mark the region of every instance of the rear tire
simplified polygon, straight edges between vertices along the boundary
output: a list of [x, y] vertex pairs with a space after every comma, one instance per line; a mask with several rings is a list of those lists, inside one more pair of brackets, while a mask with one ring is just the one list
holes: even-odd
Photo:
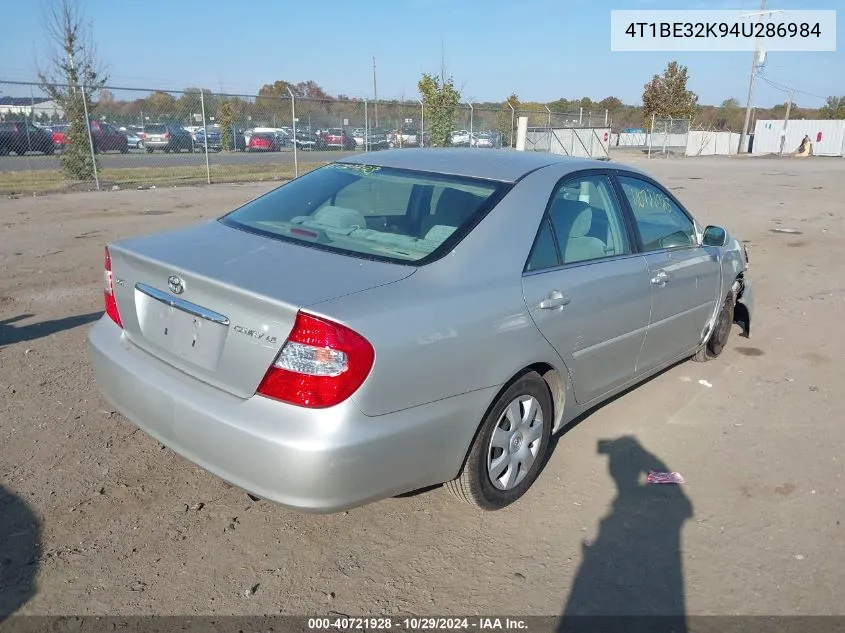
[[501, 509], [522, 497], [536, 479], [545, 461], [551, 434], [553, 407], [549, 387], [537, 372], [529, 372], [518, 379], [503, 392], [483, 420], [460, 475], [454, 480], [446, 483], [446, 488], [460, 500], [485, 510]]
[[733, 293], [729, 293], [717, 317], [712, 331], [707, 341], [695, 354], [694, 359], [697, 362], [705, 362], [717, 358], [723, 351], [727, 344], [734, 318], [734, 312], [735, 302]]

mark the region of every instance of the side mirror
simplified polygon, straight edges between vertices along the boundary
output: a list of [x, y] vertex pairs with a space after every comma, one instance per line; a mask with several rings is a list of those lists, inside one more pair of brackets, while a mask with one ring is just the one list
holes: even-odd
[[723, 247], [728, 243], [728, 233], [724, 228], [714, 225], [710, 225], [704, 229], [702, 242], [704, 246]]

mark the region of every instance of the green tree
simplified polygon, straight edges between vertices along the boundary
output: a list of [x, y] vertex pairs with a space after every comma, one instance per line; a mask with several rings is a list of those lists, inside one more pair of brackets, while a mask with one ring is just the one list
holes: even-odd
[[217, 109], [217, 121], [220, 127], [221, 135], [221, 142], [223, 150], [230, 151], [235, 149], [234, 136], [233, 128], [238, 112], [237, 103], [233, 100], [226, 100], [219, 102]]
[[845, 119], [845, 96], [831, 96], [827, 98], [826, 103], [819, 111], [819, 116], [823, 119]]
[[740, 102], [735, 97], [730, 97], [721, 103], [720, 107], [727, 110], [731, 109], [735, 109], [740, 107]]
[[144, 108], [145, 116], [149, 116], [151, 120], [166, 121], [170, 120], [176, 117], [176, 99], [168, 93], [161, 91], [156, 91], [146, 97]]
[[453, 78], [439, 77], [424, 72], [418, 84], [418, 88], [425, 106], [426, 116], [426, 129], [430, 136], [431, 144], [436, 147], [443, 147], [449, 145], [454, 124], [460, 101], [460, 93], [455, 89]]
[[693, 119], [696, 113], [698, 97], [695, 93], [687, 89], [688, 75], [687, 67], [679, 65], [677, 61], [672, 61], [667, 66], [662, 76], [654, 75], [651, 81], [644, 86], [643, 99], [643, 113], [645, 121], [650, 122], [653, 116], [664, 118]]
[[516, 120], [516, 113], [520, 111], [521, 103], [517, 95], [513, 92], [507, 99], [502, 106], [497, 115], [496, 126], [503, 138], [503, 145], [512, 146], [512, 136], [515, 132]]
[[104, 86], [107, 76], [96, 60], [93, 44], [88, 40], [83, 16], [71, 0], [53, 0], [47, 28], [54, 47], [46, 69], [39, 69], [38, 75], [42, 89], [64, 112], [69, 124], [67, 145], [60, 159], [63, 171], [70, 179], [89, 180], [94, 177], [95, 161], [90, 150], [86, 109], [89, 117], [93, 118], [96, 102], [92, 99]]

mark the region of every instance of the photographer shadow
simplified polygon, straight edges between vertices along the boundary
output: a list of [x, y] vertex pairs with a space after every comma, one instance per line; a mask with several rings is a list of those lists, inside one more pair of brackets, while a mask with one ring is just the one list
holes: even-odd
[[557, 628], [557, 632], [592, 631], [669, 631], [684, 633], [687, 629], [685, 611], [681, 535], [684, 523], [693, 516], [693, 506], [679, 484], [655, 485], [645, 483], [649, 471], [668, 471], [667, 466], [643, 447], [634, 436], [624, 436], [617, 439], [599, 441], [598, 452], [607, 455], [609, 471], [618, 489], [609, 514], [601, 522], [598, 536], [594, 542], [582, 543], [582, 560]]

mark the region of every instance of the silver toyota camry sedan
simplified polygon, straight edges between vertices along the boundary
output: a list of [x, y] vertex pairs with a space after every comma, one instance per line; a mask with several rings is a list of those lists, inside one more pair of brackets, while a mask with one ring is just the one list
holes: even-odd
[[460, 149], [406, 149], [353, 156], [325, 166], [270, 191], [222, 217], [190, 227], [111, 243], [105, 250], [105, 314], [90, 332], [89, 345], [98, 387], [115, 408], [157, 440], [221, 478], [257, 496], [306, 512], [332, 512], [443, 482], [460, 499], [483, 509], [499, 509], [522, 497], [541, 472], [552, 435], [589, 408], [686, 357], [704, 362], [721, 354], [735, 322], [749, 336], [753, 298], [744, 246], [723, 227], [701, 226], [669, 191], [644, 173], [623, 165], [533, 153]]

